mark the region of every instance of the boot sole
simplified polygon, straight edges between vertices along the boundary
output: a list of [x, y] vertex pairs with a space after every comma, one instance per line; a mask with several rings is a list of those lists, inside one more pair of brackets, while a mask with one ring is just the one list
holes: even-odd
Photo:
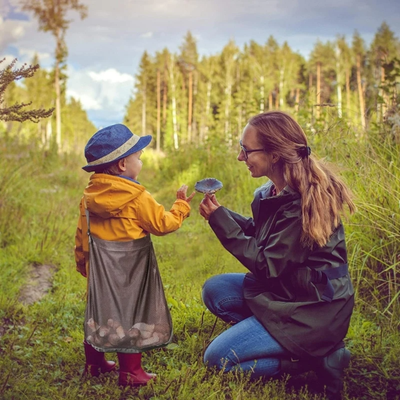
[[338, 350], [344, 352], [338, 360], [333, 356], [336, 352], [331, 355], [332, 357], [328, 356], [326, 361], [326, 365], [321, 366], [322, 368], [315, 372], [322, 385], [326, 386], [326, 392], [328, 400], [337, 400], [341, 399], [341, 392], [343, 388], [343, 384], [344, 370], [349, 366], [350, 362], [351, 354], [349, 350], [345, 348]]

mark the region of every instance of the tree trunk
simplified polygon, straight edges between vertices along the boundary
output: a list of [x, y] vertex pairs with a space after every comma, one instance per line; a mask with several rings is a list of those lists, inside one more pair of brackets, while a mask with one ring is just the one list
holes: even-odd
[[296, 88], [295, 101], [295, 111], [298, 112], [299, 110], [300, 93], [300, 88]]
[[361, 121], [361, 125], [364, 131], [365, 127], [365, 116], [364, 99], [362, 87], [361, 76], [361, 62], [360, 57], [358, 54], [356, 62], [357, 70], [357, 82], [359, 99], [360, 115]]
[[350, 77], [349, 70], [347, 67], [345, 72], [346, 88], [346, 106], [347, 116], [349, 119], [350, 115], [350, 92]]
[[198, 134], [197, 132], [198, 128], [198, 124], [195, 115], [196, 102], [198, 90], [198, 71], [194, 70], [193, 75], [193, 86], [192, 107], [192, 120], [191, 118], [192, 123], [191, 124], [192, 139], [196, 144], [198, 141]]
[[316, 113], [318, 119], [320, 117], [320, 113], [321, 95], [321, 63], [319, 62], [317, 62], [317, 92], [316, 96], [317, 96], [316, 100], [317, 104]]
[[278, 111], [279, 107], [279, 99], [280, 95], [278, 87], [276, 90], [275, 105], [275, 109], [277, 109]]
[[[260, 79], [260, 113], [263, 113], [265, 110], [265, 95], [264, 80], [264, 76], [261, 76]], [[241, 127], [239, 130], [241, 131]]]
[[60, 77], [60, 59], [62, 51], [62, 42], [60, 34], [60, 28], [57, 27], [56, 34], [56, 53], [55, 76], [55, 81], [56, 103], [56, 143], [59, 152], [62, 148], [62, 146], [61, 139], [62, 141], [61, 130], [61, 100]]
[[50, 148], [51, 144], [52, 136], [52, 128], [51, 119], [49, 118], [46, 125], [45, 135], [46, 137], [46, 147], [47, 149]]
[[340, 83], [337, 84], [337, 88], [338, 106], [338, 117], [341, 118], [342, 118], [342, 89]]
[[167, 68], [164, 67], [164, 76], [163, 89], [164, 87], [163, 94], [163, 126], [165, 127], [167, 112], [167, 93], [168, 89], [167, 80]]
[[273, 101], [272, 92], [269, 93], [268, 109], [271, 110], [273, 109]]
[[189, 84], [188, 92], [189, 96], [188, 113], [188, 142], [191, 143], [192, 139], [192, 96], [193, 98], [192, 91], [192, 85], [193, 87], [192, 80], [193, 72], [191, 71], [189, 71], [189, 81], [188, 86]]
[[280, 71], [279, 91], [280, 96], [279, 97], [279, 104], [280, 108], [283, 108], [284, 104], [283, 103], [284, 100], [283, 95], [284, 89], [283, 91], [284, 85], [284, 69], [283, 67]]
[[[243, 127], [242, 126], [242, 116], [243, 112], [242, 109], [242, 105], [240, 105], [238, 111], [238, 135], [237, 133], [238, 139], [240, 139]], [[260, 113], [264, 112], [264, 110], [261, 110]]]
[[146, 87], [144, 87], [142, 91], [142, 135], [146, 135]]
[[176, 93], [174, 77], [173, 69], [174, 67], [174, 58], [172, 55], [171, 60], [171, 64], [169, 70], [170, 74], [171, 90], [171, 101], [172, 111], [173, 133], [173, 138], [174, 148], [177, 149], [179, 148], [178, 134], [177, 129], [177, 125], [176, 104]]
[[206, 140], [208, 139], [209, 123], [209, 117], [211, 106], [211, 93], [212, 85], [211, 81], [208, 81], [207, 86], [207, 92], [206, 111], [206, 122], [205, 126], [204, 139]]
[[[388, 100], [386, 95], [383, 89], [382, 88], [380, 89], [381, 95], [382, 101], [383, 101], [381, 105], [381, 119], [382, 119], [386, 112], [388, 104]], [[385, 81], [385, 71], [382, 65], [381, 68], [381, 86], [384, 85]], [[381, 63], [385, 62], [384, 61], [382, 58]]]
[[342, 119], [342, 78], [341, 69], [339, 61], [341, 55], [339, 46], [336, 46], [336, 70], [337, 90], [337, 101], [338, 117]]
[[226, 97], [225, 95], [226, 102], [225, 105], [225, 127], [224, 129], [225, 133], [225, 137], [227, 141], [229, 146], [231, 146], [232, 139], [230, 131], [229, 116], [230, 116], [231, 96], [231, 89], [232, 89], [230, 81], [228, 81], [225, 90]]
[[161, 148], [160, 143], [161, 134], [160, 130], [161, 120], [160, 122], [161, 116], [161, 95], [160, 90], [161, 92], [160, 75], [160, 71], [161, 70], [157, 69], [157, 133], [156, 131], [157, 139], [156, 148], [157, 152], [159, 152]]

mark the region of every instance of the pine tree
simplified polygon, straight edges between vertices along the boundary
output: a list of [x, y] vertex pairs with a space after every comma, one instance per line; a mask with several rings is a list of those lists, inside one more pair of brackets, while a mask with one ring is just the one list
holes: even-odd
[[[189, 143], [192, 141], [192, 135], [193, 113], [194, 103], [193, 90], [194, 86], [193, 77], [196, 76], [196, 72], [198, 61], [198, 57], [197, 44], [195, 39], [189, 30], [188, 31], [180, 48], [181, 52], [179, 56], [179, 63], [180, 67], [183, 77], [183, 88], [187, 87], [187, 108], [187, 139]], [[186, 91], [183, 89], [184, 93]]]
[[316, 70], [316, 103], [314, 106], [316, 110], [316, 114], [317, 120], [320, 116], [322, 107], [330, 105], [330, 98], [332, 90], [331, 84], [335, 75], [335, 54], [333, 46], [329, 41], [324, 44], [318, 39], [310, 56], [310, 68]]
[[381, 120], [387, 109], [389, 102], [388, 96], [384, 89], [386, 77], [385, 76], [385, 70], [384, 65], [389, 63], [399, 54], [400, 46], [399, 40], [395, 36], [393, 31], [389, 27], [387, 23], [383, 22], [379, 28], [371, 44], [370, 53], [370, 57], [374, 67], [375, 71], [374, 75], [379, 88], [378, 115]]
[[217, 82], [215, 78], [218, 74], [218, 56], [210, 56], [208, 57], [203, 57], [198, 66], [198, 72], [199, 76], [198, 91], [196, 99], [197, 104], [194, 115], [196, 120], [199, 121], [199, 143], [202, 144], [208, 140], [209, 133], [214, 127], [215, 121], [214, 117], [217, 111]]
[[64, 108], [64, 117], [63, 128], [65, 132], [65, 150], [77, 153], [82, 151], [82, 149], [92, 135], [96, 132], [96, 128], [88, 118], [86, 112], [83, 110], [81, 102], [72, 97]]
[[[39, 67], [34, 76], [29, 79], [24, 79], [22, 88], [26, 89], [22, 93], [22, 97], [23, 101], [28, 101], [32, 98], [32, 105], [35, 107], [46, 108], [54, 106], [53, 85], [53, 78], [49, 72]], [[52, 130], [51, 126], [54, 119], [54, 112], [52, 118], [48, 118], [45, 122], [41, 120], [36, 124], [29, 122], [25, 124], [24, 129], [25, 135], [30, 136], [32, 135], [40, 139], [41, 143], [45, 148], [49, 148], [52, 140], [51, 136]], [[36, 65], [39, 63], [38, 56], [35, 54], [32, 60], [32, 65]]]
[[359, 103], [359, 113], [361, 125], [363, 130], [364, 130], [366, 126], [365, 113], [365, 101], [364, 94], [365, 90], [363, 86], [362, 80], [363, 72], [363, 66], [365, 62], [366, 53], [365, 49], [365, 45], [363, 40], [356, 30], [353, 36], [353, 41], [352, 45], [353, 55], [355, 58], [356, 71], [357, 83], [357, 88]]
[[228, 44], [224, 47], [220, 56], [221, 80], [221, 90], [222, 88], [219, 119], [223, 124], [222, 130], [224, 133], [224, 138], [230, 147], [232, 144], [231, 117], [232, 107], [232, 92], [235, 79], [235, 75], [236, 61], [239, 54], [239, 50], [234, 41], [230, 40]]
[[271, 110], [279, 107], [279, 72], [278, 59], [279, 45], [275, 38], [271, 35], [268, 39], [265, 45], [266, 56], [269, 61], [268, 65], [269, 69], [268, 80], [270, 83], [271, 89], [268, 95], [268, 109]]

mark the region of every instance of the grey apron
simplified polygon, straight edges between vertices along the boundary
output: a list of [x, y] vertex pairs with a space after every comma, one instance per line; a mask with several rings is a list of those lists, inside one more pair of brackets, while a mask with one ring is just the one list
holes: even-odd
[[137, 353], [166, 345], [171, 341], [173, 333], [171, 316], [168, 308], [150, 234], [143, 238], [126, 242], [110, 241], [100, 239], [90, 234], [89, 212], [85, 210], [88, 224], [89, 248], [89, 271], [88, 296], [85, 317], [84, 329], [86, 341], [99, 351], [104, 352]]

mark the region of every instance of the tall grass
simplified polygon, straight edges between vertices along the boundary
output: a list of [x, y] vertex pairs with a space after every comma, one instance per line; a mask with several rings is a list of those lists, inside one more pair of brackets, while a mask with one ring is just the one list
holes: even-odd
[[358, 211], [346, 224], [349, 251], [351, 256], [351, 271], [355, 284], [357, 296], [370, 313], [377, 313], [386, 318], [390, 318], [394, 326], [398, 326], [399, 314], [399, 290], [400, 278], [397, 271], [400, 260], [400, 220], [399, 216], [400, 172], [400, 146], [393, 141], [389, 130], [383, 125], [377, 126], [369, 131], [366, 140], [358, 141], [352, 130], [344, 122], [339, 122], [332, 127], [315, 133], [313, 139], [320, 154], [339, 167], [343, 176], [353, 191]]
[[[209, 276], [227, 272], [245, 272], [244, 268], [222, 248], [206, 222], [199, 216], [197, 209], [202, 196], [197, 193], [192, 203], [192, 211], [181, 230], [164, 237], [153, 237], [166, 294], [174, 324], [174, 341], [168, 348], [144, 354], [145, 367], [159, 374], [157, 381], [146, 388], [123, 390], [117, 387], [114, 374], [92, 379], [82, 376], [84, 361], [82, 345], [86, 282], [75, 270], [73, 248], [79, 200], [89, 175], [79, 169], [84, 162], [83, 158], [67, 155], [57, 158], [35, 151], [33, 146], [7, 143], [7, 156], [0, 159], [0, 399], [77, 399], [81, 398], [174, 399], [322, 399], [324, 394], [317, 390], [315, 376], [311, 373], [304, 376], [278, 380], [250, 382], [247, 375], [236, 373], [223, 374], [208, 370], [202, 364], [202, 355], [209, 342], [228, 326], [212, 317], [201, 302], [201, 286]], [[397, 267], [398, 237], [399, 149], [378, 130], [372, 131], [367, 141], [359, 142], [346, 125], [339, 121], [334, 125], [309, 133], [313, 153], [337, 164], [353, 191], [359, 211], [345, 223], [348, 241], [349, 261], [357, 295], [357, 303], [347, 339], [347, 345], [353, 352], [352, 362], [345, 379], [345, 399], [396, 399], [399, 380], [398, 284]], [[149, 150], [144, 153], [144, 167], [138, 180], [167, 208], [174, 202], [176, 189], [185, 182], [192, 191], [195, 182], [206, 177], [214, 177], [222, 181], [224, 186], [217, 196], [222, 205], [247, 215], [251, 214], [250, 205], [255, 187], [263, 183], [264, 179], [252, 179], [244, 165], [236, 160], [238, 149], [228, 150], [216, 145], [209, 148], [186, 147], [165, 157]], [[57, 268], [51, 292], [39, 302], [26, 307], [18, 301], [20, 288], [26, 282], [28, 267], [43, 263], [52, 264]]]

